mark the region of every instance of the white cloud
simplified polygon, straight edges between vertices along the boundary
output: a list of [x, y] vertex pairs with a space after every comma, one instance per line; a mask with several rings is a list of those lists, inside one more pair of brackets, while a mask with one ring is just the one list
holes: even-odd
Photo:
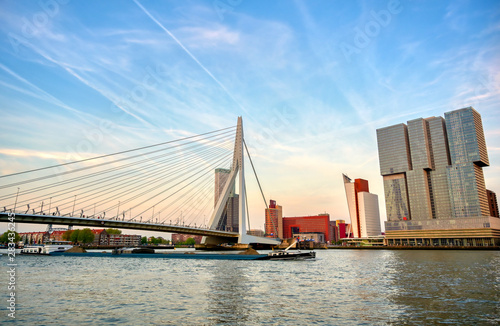
[[188, 47], [192, 48], [217, 47], [220, 51], [220, 47], [226, 45], [237, 46], [240, 39], [240, 34], [234, 31], [230, 31], [227, 26], [215, 26], [214, 28], [200, 27], [183, 27], [177, 30], [176, 33]]

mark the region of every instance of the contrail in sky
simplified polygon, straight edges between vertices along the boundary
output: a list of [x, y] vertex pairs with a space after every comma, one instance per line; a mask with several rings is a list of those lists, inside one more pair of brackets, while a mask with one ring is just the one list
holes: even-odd
[[151, 13], [140, 4], [137, 0], [133, 0], [140, 9], [148, 16], [162, 29], [190, 56], [214, 81], [218, 84], [235, 103], [250, 117], [249, 112], [244, 108], [242, 104], [240, 104], [223, 84], [203, 65], [175, 36], [154, 17], [153, 17]]

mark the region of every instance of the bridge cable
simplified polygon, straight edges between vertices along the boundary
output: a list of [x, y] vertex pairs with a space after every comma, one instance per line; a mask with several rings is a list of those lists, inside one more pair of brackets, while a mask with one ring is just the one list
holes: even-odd
[[[139, 206], [162, 194], [173, 187], [178, 185], [183, 182], [200, 173], [201, 172], [197, 172], [184, 179], [173, 186], [168, 188], [165, 190], [145, 200], [138, 204], [131, 208], [139, 207], [137, 206]], [[155, 206], [160, 203], [171, 197], [181, 190], [190, 185], [193, 181], [187, 185], [184, 186], [180, 189], [166, 197], [161, 200], [154, 205]], [[227, 157], [224, 157], [224, 158], [216, 162], [217, 163], [213, 166], [218, 166], [223, 161], [227, 160]], [[199, 179], [203, 176], [208, 173], [212, 173], [211, 169], [210, 171], [206, 172], [199, 177], [197, 177], [194, 181], [198, 180]], [[151, 207], [145, 210], [139, 214], [134, 217], [135, 218], [144, 213], [153, 207], [152, 205]]]
[[229, 127], [209, 132], [205, 133], [174, 140], [146, 146], [129, 150], [127, 150], [110, 154], [107, 154], [85, 159], [50, 166], [46, 167], [23, 171], [6, 175], [1, 175], [0, 178], [8, 177], [33, 172], [35, 172], [52, 168], [69, 165], [88, 161], [107, 157], [131, 152], [135, 151], [154, 147], [176, 142], [210, 134], [221, 131], [234, 128], [236, 127], [234, 126]]
[[[152, 176], [172, 167], [172, 165], [168, 165], [160, 170], [152, 170], [155, 165], [151, 165], [145, 169], [143, 167], [143, 171], [138, 170], [121, 172], [115, 175], [112, 175], [99, 180], [100, 192], [94, 192], [94, 194], [101, 193], [114, 188], [108, 187], [101, 188], [104, 184], [108, 183], [109, 185], [118, 184], [115, 188], [126, 183], [129, 187], [137, 183], [135, 182], [131, 183], [130, 181], [137, 180], [141, 181], [146, 177]], [[69, 190], [61, 190], [19, 202], [17, 203], [21, 204], [47, 198], [50, 196], [54, 197], [59, 194], [59, 196], [87, 188], [94, 186], [97, 186], [93, 180], [79, 185], [78, 188]], [[181, 158], [169, 159], [158, 162], [158, 163], [162, 163], [170, 161], [176, 161], [183, 160], [180, 164], [184, 165], [190, 161], [184, 161], [190, 156], [196, 155], [200, 156], [194, 160], [190, 158], [193, 163], [202, 159], [208, 158], [208, 156], [198, 155], [203, 152], [203, 151]], [[223, 149], [217, 148], [206, 152], [212, 156], [217, 156]], [[142, 174], [122, 182], [119, 178], [130, 175], [139, 173], [142, 172]], [[93, 191], [92, 189], [83, 193], [79, 193], [78, 199], [80, 204], [82, 199], [87, 197], [81, 197], [81, 195]], [[54, 202], [54, 204], [63, 200], [73, 198], [73, 195]], [[21, 193], [25, 195], [34, 192], [30, 190]], [[57, 187], [57, 183], [46, 186], [47, 187]], [[82, 178], [92, 178], [93, 176], [86, 175]], [[151, 172], [144, 172], [148, 169], [151, 169]], [[113, 182], [109, 183], [113, 179], [118, 180]], [[102, 173], [97, 173], [94, 175], [99, 175]], [[126, 165], [130, 167], [130, 164]], [[89, 206], [83, 208], [85, 209]]]
[[[243, 142], [247, 153], [253, 170], [260, 190], [267, 209], [269, 209], [268, 205], [263, 192], [260, 182], [254, 167], [251, 157], [246, 144], [245, 140], [243, 138]], [[278, 237], [278, 233], [276, 227], [272, 218], [270, 218], [271, 222], [272, 222], [273, 228], [277, 237]]]
[[[15, 183], [0, 186], [0, 190], [1, 189], [33, 182], [64, 175], [72, 173], [79, 172], [90, 169], [106, 165], [123, 161], [158, 152], [171, 149], [174, 147], [184, 146], [189, 143], [198, 142], [203, 139], [200, 139], [166, 148], [149, 152], [139, 154], [124, 158], [119, 159], [81, 168], [63, 172], [41, 177], [31, 179]], [[54, 167], [61, 167], [65, 165], [70, 164], [81, 162], [86, 160], [71, 162], [45, 168], [38, 169], [26, 171], [21, 172], [8, 175], [0, 176], [1, 177], [7, 177], [30, 172], [35, 171], [42, 170]], [[108, 154], [96, 158], [107, 157], [115, 154]], [[212, 135], [214, 136], [207, 137], [204, 139], [209, 139], [220, 135]], [[138, 150], [142, 148], [130, 150], [123, 152], [128, 152]], [[231, 133], [234, 134], [233, 132], [229, 131], [221, 134]], [[169, 143], [174, 142], [174, 141], [170, 141]], [[179, 141], [181, 140], [174, 140]]]
[[[25, 195], [42, 190], [44, 190], [60, 186], [85, 179], [89, 179], [89, 175], [84, 175], [67, 180], [53, 183], [46, 185], [40, 186], [26, 190], [22, 191], [21, 194]], [[118, 170], [136, 165], [143, 163], [148, 163], [153, 160], [173, 154], [171, 153], [165, 153], [153, 157], [144, 159], [139, 161], [130, 163], [116, 167], [97, 172], [92, 175], [92, 177], [117, 171]], [[14, 193], [0, 197], [0, 201], [1, 200], [11, 199], [16, 197], [17, 193]], [[198, 143], [190, 147], [184, 148], [187, 149], [194, 148], [205, 145]], [[155, 163], [163, 163], [172, 160], [172, 158], [168, 158], [170, 159], [163, 160]], [[130, 173], [130, 171], [126, 171], [117, 174], [117, 175]], [[91, 184], [95, 181], [90, 181], [83, 184]], [[112, 177], [105, 177], [110, 179]], [[196, 154], [190, 154], [195, 156]], [[103, 179], [99, 180], [102, 181]], [[232, 135], [229, 136], [232, 137]]]
[[[110, 176], [100, 180], [100, 184], [96, 185], [100, 187], [99, 191], [91, 188], [92, 186], [96, 186], [95, 181], [91, 181], [80, 185], [79, 188], [68, 190], [61, 190], [33, 198], [18, 202], [21, 205], [28, 202], [31, 203], [34, 201], [51, 196], [55, 197], [57, 194], [62, 195], [87, 188], [91, 189], [81, 193], [79, 193], [78, 202], [80, 206], [83, 198], [89, 198], [89, 195], [82, 197], [82, 195], [89, 194], [97, 194], [105, 192], [115, 189], [124, 184], [127, 184], [126, 188], [130, 188], [140, 182], [146, 177], [152, 176], [161, 172], [167, 169], [171, 169], [177, 165], [169, 165], [159, 170], [154, 170], [150, 172], [139, 171], [127, 171], [124, 173], [119, 173], [118, 177], [114, 176]], [[205, 152], [207, 153], [196, 158], [191, 158], [187, 161], [178, 162], [177, 166], [182, 166], [189, 163], [193, 164], [201, 160], [209, 159], [209, 157], [218, 157], [220, 152], [224, 149], [216, 148]], [[69, 200], [67, 203], [73, 202], [73, 196], [68, 196], [70, 197], [63, 198], [53, 202], [56, 206], [60, 201]], [[125, 176], [142, 172], [142, 174], [125, 180], [121, 179], [124, 175]], [[144, 181], [141, 185], [149, 184], [149, 181]], [[155, 167], [150, 165], [149, 170]], [[101, 198], [100, 203], [106, 200]], [[82, 208], [86, 209], [91, 205], [89, 205]], [[88, 200], [92, 200], [97, 197], [93, 197]], [[180, 159], [180, 160], [188, 158], [186, 157]], [[85, 178], [89, 178], [88, 174]], [[90, 188], [86, 185], [90, 184]], [[107, 198], [114, 198], [112, 196]], [[64, 203], [58, 205], [65, 205]]]

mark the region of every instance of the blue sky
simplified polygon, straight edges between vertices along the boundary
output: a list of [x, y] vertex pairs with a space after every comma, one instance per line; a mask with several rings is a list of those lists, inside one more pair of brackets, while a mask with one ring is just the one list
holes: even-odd
[[[500, 3], [496, 1], [262, 1], [237, 0], [182, 1], [10, 1], [0, 0], [0, 111], [2, 118], [0, 137], [0, 173], [4, 174], [147, 145], [235, 125], [238, 116], [243, 116], [245, 133], [265, 194], [283, 206], [285, 217], [329, 212], [332, 219], [349, 218], [341, 173], [369, 180], [371, 192], [378, 194], [382, 219], [385, 220], [385, 206], [376, 145], [376, 129], [420, 117], [441, 116], [448, 111], [472, 105], [482, 116], [491, 166], [484, 169], [487, 188], [500, 193]], [[263, 227], [264, 209], [256, 187], [249, 198], [255, 227]]]

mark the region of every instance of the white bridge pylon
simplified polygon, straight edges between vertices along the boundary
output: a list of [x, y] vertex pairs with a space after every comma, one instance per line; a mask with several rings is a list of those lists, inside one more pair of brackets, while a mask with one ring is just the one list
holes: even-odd
[[[239, 232], [238, 243], [243, 244], [249, 244], [253, 243], [264, 244], [277, 245], [281, 243], [281, 240], [270, 238], [260, 237], [247, 234], [246, 211], [246, 199], [245, 184], [244, 169], [243, 130], [242, 117], [238, 117], [237, 127], [235, 139], [235, 144], [233, 157], [233, 161], [230, 173], [221, 195], [218, 200], [213, 213], [210, 219], [209, 224], [210, 229], [215, 229], [219, 223], [231, 191], [234, 187], [237, 175], [239, 178]], [[212, 242], [210, 237], [204, 237], [202, 242], [208, 244]]]

